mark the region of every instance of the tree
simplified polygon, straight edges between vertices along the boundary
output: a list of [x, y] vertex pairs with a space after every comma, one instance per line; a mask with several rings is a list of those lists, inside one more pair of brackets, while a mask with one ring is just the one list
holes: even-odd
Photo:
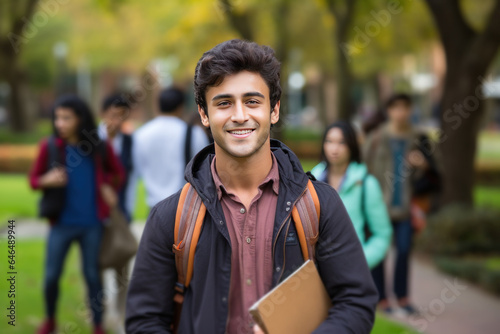
[[474, 181], [474, 163], [480, 122], [484, 113], [483, 106], [484, 98], [482, 91], [484, 77], [497, 52], [500, 42], [500, 0], [496, 0], [484, 28], [480, 31], [475, 30], [465, 19], [459, 1], [453, 0], [426, 0], [433, 17], [445, 51], [447, 66], [443, 94], [440, 102], [441, 112], [441, 134], [439, 143], [443, 158], [443, 166], [446, 173], [443, 173], [444, 183], [443, 204], [459, 203], [472, 206], [473, 200], [472, 196]]
[[[353, 82], [353, 74], [346, 54], [340, 51], [336, 59], [337, 59], [337, 69], [338, 73], [337, 90], [337, 115], [339, 119], [349, 120], [351, 118], [354, 108], [351, 97]], [[342, 47], [348, 44], [349, 28], [354, 16], [356, 0], [327, 0], [328, 9], [335, 18], [336, 23], [333, 34], [334, 38], [333, 45]]]
[[2, 11], [0, 17], [2, 21], [0, 25], [0, 34], [3, 38], [0, 41], [0, 79], [4, 80], [8, 83], [10, 88], [8, 113], [12, 130], [21, 132], [29, 130], [31, 125], [28, 119], [28, 104], [27, 87], [25, 81], [25, 74], [19, 63], [19, 56], [24, 44], [28, 42], [31, 34], [36, 34], [36, 26], [30, 21], [39, 0], [26, 0], [24, 1], [12, 0], [2, 2]]

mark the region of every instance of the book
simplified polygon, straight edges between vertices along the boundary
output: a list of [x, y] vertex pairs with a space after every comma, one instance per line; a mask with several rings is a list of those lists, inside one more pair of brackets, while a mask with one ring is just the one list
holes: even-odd
[[266, 334], [304, 334], [313, 332], [327, 317], [329, 309], [332, 305], [331, 300], [321, 279], [314, 263], [309, 259], [293, 273], [250, 307], [249, 311], [255, 321]]

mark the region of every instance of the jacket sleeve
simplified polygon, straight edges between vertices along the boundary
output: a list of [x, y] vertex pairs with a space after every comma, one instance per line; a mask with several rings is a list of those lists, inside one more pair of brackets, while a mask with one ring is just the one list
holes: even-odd
[[363, 250], [351, 221], [341, 200], [335, 190], [326, 184], [319, 182], [315, 182], [315, 187], [317, 191], [321, 206], [319, 239], [316, 248], [316, 258], [319, 272], [332, 301], [332, 307], [329, 312], [329, 316], [314, 332], [315, 334], [340, 333], [370, 333], [373, 325], [376, 305], [379, 297], [366, 261]]
[[40, 141], [39, 147], [38, 154], [36, 158], [30, 171], [29, 176], [30, 185], [32, 189], [40, 189], [39, 180], [40, 177], [47, 172], [48, 154], [48, 148], [47, 139]]
[[367, 220], [368, 227], [371, 233], [370, 237], [364, 245], [364, 251], [369, 267], [372, 268], [379, 264], [385, 257], [390, 244], [392, 233], [392, 228], [388, 212], [384, 200], [381, 188], [377, 180], [373, 176], [369, 175], [366, 179], [365, 207], [364, 208]]
[[173, 300], [175, 284], [177, 280], [177, 275], [175, 265], [175, 258], [172, 248], [174, 241], [173, 235], [175, 214], [178, 198], [178, 194], [161, 201], [153, 208], [147, 220], [137, 254], [128, 292], [126, 308], [126, 333], [170, 333], [174, 315], [174, 304]]
[[108, 142], [106, 142], [107, 168], [105, 172], [106, 176], [106, 183], [109, 183], [116, 191], [120, 190], [124, 182], [125, 178], [125, 172], [124, 168], [119, 160], [112, 147]]

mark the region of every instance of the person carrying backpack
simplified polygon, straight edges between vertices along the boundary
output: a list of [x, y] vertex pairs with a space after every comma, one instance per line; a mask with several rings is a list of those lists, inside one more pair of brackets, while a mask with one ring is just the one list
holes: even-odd
[[229, 40], [204, 53], [196, 66], [194, 82], [196, 103], [204, 126], [211, 129], [215, 142], [198, 153], [187, 166], [185, 176], [188, 183], [182, 190], [157, 204], [149, 215], [139, 248], [128, 293], [126, 317], [126, 333], [251, 333], [259, 331], [248, 313], [248, 307], [286, 278], [308, 258], [314, 260], [333, 304], [328, 317], [313, 333], [370, 333], [374, 319], [374, 310], [378, 297], [357, 235], [339, 196], [329, 185], [308, 178], [295, 154], [281, 142], [270, 139], [271, 126], [279, 121], [280, 99], [280, 65], [271, 48], [243, 40]]
[[46, 253], [44, 283], [44, 291], [46, 318], [38, 330], [39, 334], [56, 333], [56, 306], [59, 293], [59, 281], [63, 268], [65, 258], [73, 242], [78, 242], [81, 250], [82, 268], [88, 292], [95, 334], [105, 333], [102, 324], [102, 283], [100, 278], [98, 261], [104, 222], [109, 217], [110, 209], [118, 204], [117, 194], [124, 179], [123, 168], [113, 152], [112, 147], [99, 139], [93, 116], [87, 104], [77, 96], [67, 95], [57, 99], [52, 112], [53, 135], [41, 142], [38, 156], [30, 173], [30, 184], [33, 189], [41, 189], [45, 192], [41, 205], [41, 214], [50, 220], [51, 226], [46, 247]]
[[322, 143], [322, 162], [312, 169], [312, 173], [318, 180], [326, 182], [337, 190], [353, 223], [362, 245], [368, 265], [371, 269], [378, 265], [385, 257], [391, 243], [392, 229], [387, 209], [381, 188], [377, 179], [368, 173], [366, 165], [362, 163], [360, 149], [355, 130], [349, 122], [343, 121], [337, 121], [329, 126], [325, 130]]

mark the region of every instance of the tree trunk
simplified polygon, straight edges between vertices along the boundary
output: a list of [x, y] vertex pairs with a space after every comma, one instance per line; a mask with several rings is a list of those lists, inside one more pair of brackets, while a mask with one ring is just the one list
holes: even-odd
[[427, 0], [445, 50], [447, 67], [443, 93], [441, 101], [441, 125], [442, 133], [439, 142], [442, 151], [444, 172], [442, 173], [444, 185], [442, 200], [442, 205], [453, 204], [473, 206], [473, 191], [475, 170], [474, 165], [478, 134], [483, 111], [482, 79], [497, 53], [500, 42], [500, 0], [496, 1], [491, 11], [490, 16], [482, 32], [476, 32], [468, 24], [462, 14], [459, 2], [452, 0]]
[[482, 99], [476, 95], [475, 91], [480, 85], [476, 76], [459, 74], [461, 70], [450, 68], [447, 75], [441, 105], [442, 110], [441, 117], [441, 123], [442, 135], [439, 142], [442, 155], [443, 175], [443, 184], [442, 205], [458, 203], [470, 206], [473, 204], [473, 191], [475, 175], [474, 163], [480, 122], [484, 112]]
[[[29, 0], [24, 2], [11, 0], [2, 8], [7, 10], [4, 17], [7, 24], [3, 24], [0, 28], [4, 28], [0, 32], [3, 37], [0, 41], [0, 79], [4, 79], [9, 85], [10, 90], [9, 97], [9, 102], [7, 107], [10, 127], [13, 131], [20, 132], [28, 132], [32, 127], [32, 116], [29, 112], [29, 107], [30, 103], [28, 93], [28, 89], [25, 78], [18, 62], [19, 57], [19, 53], [26, 42], [19, 42], [24, 39], [23, 34], [23, 29], [26, 23], [31, 17], [39, 0]], [[19, 45], [16, 45], [13, 41], [18, 41]]]
[[17, 132], [26, 132], [32, 129], [31, 118], [28, 109], [29, 104], [26, 84], [24, 78], [22, 71], [18, 68], [16, 59], [10, 59], [6, 57], [2, 59], [8, 59], [6, 63], [10, 65], [4, 67], [4, 77], [8, 84], [10, 89], [7, 108], [9, 120], [9, 124], [12, 131]]
[[356, 1], [354, 0], [346, 0], [341, 2], [332, 0], [328, 0], [327, 4], [331, 14], [335, 17], [336, 23], [333, 34], [334, 38], [333, 45], [338, 46], [335, 51], [337, 51], [337, 95], [337, 118], [349, 121], [354, 111], [351, 96], [353, 81], [353, 76], [347, 55], [342, 50], [342, 46], [348, 45], [349, 29], [353, 18]]
[[343, 53], [339, 52], [337, 65], [338, 71], [337, 84], [338, 88], [337, 101], [337, 115], [339, 119], [349, 121], [352, 116], [354, 112], [354, 108], [351, 95], [352, 91], [353, 83], [353, 76], [347, 59]]

